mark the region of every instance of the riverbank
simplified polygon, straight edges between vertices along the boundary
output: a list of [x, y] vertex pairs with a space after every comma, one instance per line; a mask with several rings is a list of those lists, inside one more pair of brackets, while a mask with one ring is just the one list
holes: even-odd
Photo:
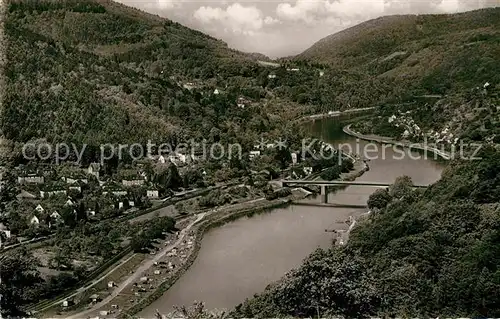
[[365, 135], [355, 131], [351, 130], [351, 123], [343, 128], [343, 132], [354, 137], [358, 138], [362, 140], [384, 144], [389, 144], [412, 150], [418, 150], [426, 152], [430, 152], [443, 159], [447, 160], [451, 160], [451, 155], [445, 151], [419, 143], [404, 142], [395, 140], [389, 138], [373, 135]]
[[337, 242], [338, 245], [344, 245], [348, 242], [349, 236], [351, 232], [357, 225], [360, 221], [369, 217], [371, 213], [370, 209], [369, 211], [358, 216], [357, 217], [353, 216], [350, 217], [350, 223], [349, 227], [346, 231], [339, 234], [340, 235]]
[[170, 277], [157, 287], [155, 291], [135, 305], [119, 314], [117, 318], [131, 318], [159, 298], [174, 285], [179, 278], [187, 271], [196, 259], [201, 248], [201, 244], [204, 234], [210, 230], [242, 217], [249, 217], [255, 214], [267, 212], [270, 210], [286, 206], [291, 203], [291, 198], [279, 199], [269, 201], [262, 199], [254, 200], [252, 207], [248, 207], [239, 209], [224, 209], [213, 212], [198, 223], [197, 227], [193, 231], [193, 239], [194, 247], [183, 264]]
[[370, 169], [369, 165], [366, 162], [358, 160], [354, 160], [353, 165], [354, 163], [354, 168], [352, 172], [346, 173], [341, 174], [340, 178], [338, 179], [341, 181], [353, 181], [361, 176]]
[[[129, 280], [123, 281], [126, 287], [121, 284], [122, 279], [115, 281], [124, 293], [122, 294], [115, 292], [116, 288], [107, 289], [103, 295], [103, 297], [110, 293], [115, 297], [106, 300], [106, 303], [99, 303], [99, 307], [92, 307], [91, 312], [99, 312], [110, 313], [125, 318], [137, 313], [149, 306], [152, 302], [160, 297], [174, 285], [177, 281], [190, 267], [197, 257], [204, 234], [208, 230], [244, 216], [249, 216], [259, 212], [265, 211], [286, 205], [291, 202], [292, 198], [284, 200], [267, 201], [263, 199], [252, 200], [233, 206], [220, 208], [207, 214], [203, 219], [193, 227], [188, 242], [183, 242], [184, 246], [175, 247], [182, 251], [179, 254], [180, 260], [171, 261], [175, 264], [175, 269], [166, 270], [158, 265], [151, 265], [147, 268], [139, 267], [143, 269], [142, 276], [149, 278], [146, 285], [140, 282], [134, 283]], [[353, 180], [360, 176], [369, 169], [367, 164], [359, 160], [354, 160], [355, 165], [354, 170], [346, 174], [342, 174], [340, 180]], [[170, 260], [162, 260], [160, 262], [168, 264]], [[301, 198], [306, 197], [306, 194], [301, 194]], [[184, 249], [188, 244], [190, 249]]]
[[[169, 253], [175, 250], [182, 250], [181, 246], [186, 242], [185, 238], [189, 236], [190, 230], [208, 214], [206, 213], [201, 213], [196, 216], [195, 220], [190, 223], [184, 228], [181, 230], [175, 243], [161, 250], [152, 258], [141, 264], [128, 278], [118, 285], [118, 287], [114, 288], [110, 296], [109, 296], [89, 310], [79, 313], [67, 318], [68, 319], [76, 319], [84, 317], [96, 311], [104, 311], [109, 314], [112, 310], [102, 310], [105, 308], [111, 303], [119, 307], [116, 307], [122, 309], [124, 308], [122, 304], [116, 300], [121, 295], [125, 295], [126, 299], [130, 298], [130, 294], [124, 291], [136, 286], [135, 281], [138, 281], [146, 287], [151, 277], [154, 278], [155, 273], [151, 273], [151, 269], [154, 265], [158, 265], [164, 257], [168, 256]], [[143, 278], [148, 278], [148, 281], [144, 282]], [[141, 289], [136, 289], [132, 288], [132, 291], [135, 290], [141, 291]]]
[[[264, 198], [258, 198], [201, 213], [186, 219], [187, 224], [192, 217], [196, 217], [194, 221], [181, 228], [180, 234], [174, 244], [168, 245], [170, 241], [161, 242], [158, 246], [165, 244], [166, 248], [160, 249], [153, 257], [146, 254], [133, 254], [129, 259], [133, 257], [138, 260], [133, 265], [123, 264], [117, 267], [111, 272], [93, 284], [99, 289], [79, 291], [78, 298], [67, 298], [71, 300], [89, 300], [91, 294], [96, 294], [103, 298], [89, 307], [77, 309], [72, 307], [73, 312], [63, 313], [48, 312], [43, 314], [53, 317], [78, 318], [93, 316], [110, 316], [122, 318], [128, 318], [145, 308], [165, 293], [189, 268], [196, 258], [205, 232], [213, 228], [242, 217], [286, 206], [295, 198], [304, 198], [308, 195], [301, 192], [295, 192], [286, 198], [269, 201]], [[105, 286], [110, 282], [116, 283], [112, 288]], [[142, 278], [149, 278], [145, 283]], [[169, 266], [174, 265], [174, 270]]]

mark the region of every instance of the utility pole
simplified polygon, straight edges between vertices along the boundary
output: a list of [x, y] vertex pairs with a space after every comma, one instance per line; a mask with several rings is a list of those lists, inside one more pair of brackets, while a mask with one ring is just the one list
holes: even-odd
[[317, 318], [320, 319], [320, 315], [319, 304], [317, 301], [315, 303], [317, 315]]

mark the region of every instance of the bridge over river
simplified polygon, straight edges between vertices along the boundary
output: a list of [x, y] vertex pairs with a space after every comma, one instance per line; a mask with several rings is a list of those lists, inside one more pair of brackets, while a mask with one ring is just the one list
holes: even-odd
[[[349, 185], [359, 186], [374, 187], [379, 188], [384, 187], [388, 187], [392, 184], [380, 182], [364, 181], [329, 181], [307, 180], [281, 180], [281, 186], [288, 186], [311, 185], [320, 186], [321, 190], [321, 201], [324, 205], [328, 203], [328, 188], [336, 186], [351, 186]], [[424, 185], [414, 184], [413, 187], [416, 188], [427, 188], [429, 185]], [[348, 207], [353, 206], [348, 204], [336, 204], [336, 206], [343, 206]]]

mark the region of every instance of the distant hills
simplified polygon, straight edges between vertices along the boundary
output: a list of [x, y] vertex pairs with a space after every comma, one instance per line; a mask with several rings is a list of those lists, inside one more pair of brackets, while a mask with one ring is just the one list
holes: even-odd
[[443, 93], [452, 88], [462, 88], [488, 81], [498, 84], [500, 76], [500, 8], [490, 8], [465, 13], [434, 15], [403, 15], [383, 17], [365, 22], [322, 39], [294, 58], [327, 63], [336, 69], [356, 71], [371, 76], [395, 78], [399, 81], [413, 82], [412, 86], [421, 88], [430, 93]]
[[[222, 41], [169, 20], [108, 0], [8, 0], [4, 37], [7, 42], [5, 99], [0, 115], [0, 132], [9, 140], [20, 142], [45, 138], [49, 140], [93, 144], [116, 142], [144, 142], [149, 139], [175, 141], [209, 136], [212, 127], [222, 132], [222, 139], [249, 143], [260, 133], [276, 130], [296, 114], [321, 112], [396, 103], [415, 96], [434, 94], [461, 94], [489, 82], [493, 88], [500, 82], [500, 7], [452, 15], [394, 16], [372, 20], [323, 39], [298, 56], [280, 60], [280, 65], [271, 64], [269, 58], [255, 53], [245, 53], [231, 49]], [[236, 101], [241, 95], [255, 103], [253, 108], [238, 109]], [[225, 93], [217, 96], [211, 94], [216, 88]], [[256, 107], [270, 102], [274, 108]]]
[[[144, 142], [148, 140], [179, 141], [188, 137], [207, 136], [212, 128], [243, 115], [244, 110], [236, 110], [236, 100], [243, 88], [259, 93], [255, 78], [262, 69], [255, 60], [267, 58], [260, 55], [243, 53], [229, 48], [224, 42], [176, 23], [109, 0], [9, 0], [7, 4], [5, 25], [7, 66], [5, 71], [6, 77], [5, 100], [0, 119], [2, 133], [8, 139], [20, 142], [43, 138], [53, 141], [84, 143], [94, 145], [111, 142]], [[216, 86], [220, 89], [228, 87], [224, 96], [201, 95], [213, 91]], [[185, 88], [184, 84], [199, 81], [192, 86], [201, 88], [193, 91]], [[239, 119], [238, 122], [253, 123]]]
[[[362, 125], [364, 132], [400, 138], [406, 129], [388, 124], [388, 118], [407, 112], [411, 113], [411, 118], [422, 131], [418, 138], [422, 138], [424, 133], [445, 131], [462, 140], [483, 141], [500, 141], [500, 120], [497, 107], [500, 100], [500, 7], [455, 14], [390, 16], [371, 20], [322, 39], [307, 50], [293, 59], [297, 61], [312, 61], [329, 65], [333, 80], [341, 74], [357, 75], [358, 82], [351, 85], [350, 91], [356, 92], [347, 98], [351, 106], [359, 96], [369, 96], [360, 102], [379, 107], [372, 118]], [[339, 102], [338, 96], [344, 95], [345, 91], [336, 93], [334, 101]], [[349, 83], [344, 76], [342, 83]], [[376, 84], [371, 86], [366, 83]]]

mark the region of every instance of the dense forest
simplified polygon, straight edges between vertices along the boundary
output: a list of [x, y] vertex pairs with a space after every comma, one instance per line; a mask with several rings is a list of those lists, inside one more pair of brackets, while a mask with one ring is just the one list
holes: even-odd
[[286, 275], [282, 280], [269, 286], [265, 291], [236, 308], [234, 316], [246, 318], [266, 318], [287, 316], [308, 317], [334, 315], [342, 315], [348, 318], [359, 318], [372, 316], [421, 317], [452, 316], [457, 317], [499, 317], [500, 265], [500, 166], [500, 153], [493, 149], [485, 149], [481, 152], [482, 161], [452, 163], [445, 171], [441, 180], [424, 191], [412, 190], [409, 178], [399, 178], [385, 195], [378, 192], [372, 195], [369, 202], [373, 212], [370, 217], [355, 228], [346, 246], [317, 251], [305, 260], [302, 266]]
[[[480, 161], [452, 162], [439, 182], [424, 191], [412, 189], [410, 180], [402, 176], [389, 190], [373, 193], [368, 203], [373, 213], [354, 230], [346, 246], [315, 251], [302, 266], [234, 310], [235, 317], [321, 316], [338, 315], [354, 318], [378, 315], [397, 316], [499, 316], [500, 292], [500, 154], [494, 147], [499, 142], [500, 42], [500, 8], [494, 8], [454, 15], [398, 16], [376, 19], [326, 38], [296, 58], [280, 60], [280, 67], [263, 66], [254, 56], [233, 50], [221, 41], [171, 21], [107, 0], [9, 0], [5, 19], [6, 57], [4, 100], [0, 115], [0, 134], [12, 142], [15, 164], [23, 163], [19, 147], [27, 142], [88, 144], [84, 165], [97, 160], [100, 143], [169, 143], [174, 146], [190, 139], [241, 144], [247, 154], [262, 135], [270, 141], [280, 137], [290, 142], [286, 154], [270, 150], [260, 158], [260, 167], [274, 176], [290, 162], [290, 151], [299, 149], [304, 134], [295, 120], [314, 113], [375, 106], [374, 116], [355, 125], [355, 130], [401, 138], [405, 128], [388, 121], [393, 115], [417, 125], [422, 132], [448, 130], [467, 142], [488, 142], [492, 147], [483, 147]], [[117, 232], [133, 238], [133, 250], [140, 251], [164, 231], [173, 229], [174, 221], [164, 218], [160, 224], [146, 223], [129, 228], [106, 222], [98, 225], [76, 224], [58, 233], [54, 265], [63, 266], [68, 253], [81, 254], [90, 249], [101, 259], [120, 249]], [[16, 315], [14, 302], [31, 303], [42, 297], [51, 298], [89, 274], [75, 268], [75, 278], [66, 275], [44, 282], [36, 269], [36, 260], [24, 249], [1, 256], [0, 272], [10, 280], [1, 282], [2, 308]], [[172, 167], [151, 173], [162, 192], [188, 185], [206, 186], [199, 170], [180, 174]], [[242, 161], [206, 163], [205, 170], [226, 180], [249, 172], [246, 158]], [[33, 207], [5, 203], [16, 200], [14, 193], [4, 188], [0, 195], [0, 208], [21, 224], [20, 216]], [[202, 198], [201, 207], [214, 207], [231, 201], [228, 195], [215, 191]], [[322, 172], [321, 178], [333, 179], [353, 167], [335, 166]], [[316, 174], [328, 166], [323, 163], [308, 163]], [[84, 216], [83, 206], [77, 211]]]

